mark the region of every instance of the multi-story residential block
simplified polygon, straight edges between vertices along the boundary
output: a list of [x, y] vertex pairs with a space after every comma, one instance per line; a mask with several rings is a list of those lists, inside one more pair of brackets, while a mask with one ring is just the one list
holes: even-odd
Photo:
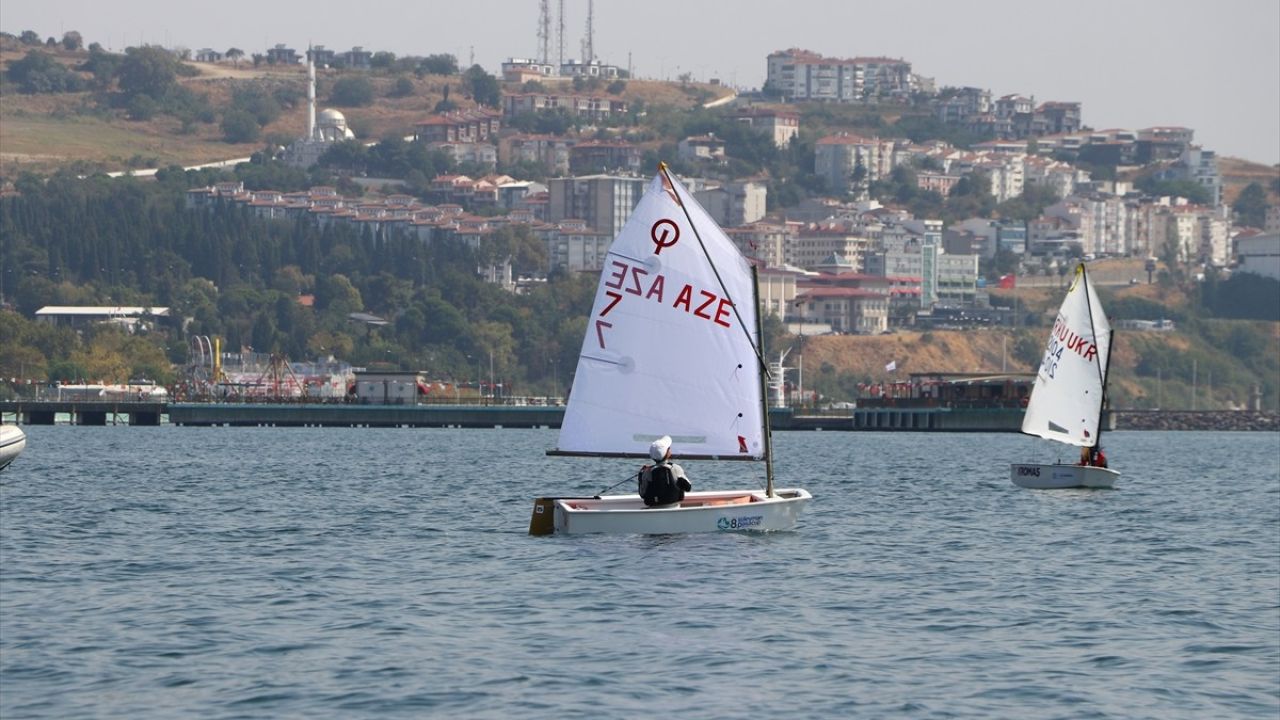
[[1135, 159], [1140, 164], [1179, 159], [1193, 142], [1194, 131], [1190, 128], [1170, 126], [1158, 126], [1138, 130], [1137, 136], [1137, 151]]
[[359, 46], [355, 46], [350, 50], [340, 54], [335, 58], [335, 62], [343, 67], [357, 69], [369, 69], [372, 65], [372, 51], [368, 51]]
[[1162, 180], [1181, 180], [1195, 182], [1208, 192], [1211, 205], [1222, 205], [1223, 189], [1221, 175], [1217, 166], [1216, 152], [1189, 145], [1183, 152], [1176, 163], [1156, 173], [1156, 178]]
[[498, 143], [498, 159], [505, 165], [513, 165], [525, 163], [539, 166], [549, 174], [564, 175], [570, 173], [570, 149], [576, 144], [573, 139], [550, 135], [530, 135], [518, 134], [502, 137]]
[[694, 193], [695, 197], [717, 223], [724, 227], [747, 225], [763, 218], [766, 212], [767, 196], [767, 187], [763, 182], [751, 181], [741, 181], [728, 183]]
[[489, 141], [497, 138], [501, 125], [501, 117], [497, 112], [483, 109], [474, 109], [436, 114], [424, 121], [415, 124], [414, 140], [424, 142], [473, 143]]
[[1078, 102], [1044, 102], [1035, 112], [1037, 117], [1032, 128], [1039, 130], [1035, 135], [1045, 135], [1075, 133], [1080, 131], [1082, 123], [1082, 105]]
[[336, 61], [336, 52], [321, 45], [316, 45], [308, 48], [305, 54], [306, 58], [317, 67], [327, 67], [335, 65]]
[[556, 222], [568, 219], [583, 219], [589, 228], [613, 236], [620, 231], [643, 195], [647, 182], [645, 178], [605, 175], [593, 175], [580, 177], [556, 178], [548, 181], [549, 197], [547, 216], [549, 221]]
[[993, 107], [991, 91], [973, 87], [964, 87], [958, 89], [946, 99], [939, 100], [936, 106], [936, 110], [939, 120], [948, 125], [965, 125], [973, 118], [989, 114]]
[[295, 49], [287, 47], [283, 44], [277, 44], [272, 48], [267, 49], [266, 54], [266, 59], [269, 64], [282, 64], [289, 65], [298, 64], [300, 57]]
[[789, 100], [800, 101], [864, 102], [885, 99], [905, 99], [921, 84], [912, 73], [910, 63], [900, 59], [880, 58], [858, 58], [848, 59], [828, 58], [809, 51], [793, 48], [768, 55], [766, 85]]
[[532, 80], [540, 80], [557, 76], [557, 67], [551, 63], [543, 63], [534, 59], [518, 58], [509, 58], [501, 64], [501, 72], [505, 82], [522, 83]]
[[798, 231], [798, 225], [794, 223], [775, 223], [760, 221], [738, 227], [726, 226], [724, 232], [747, 258], [758, 262], [767, 268], [782, 268], [787, 262], [787, 248], [793, 243]]
[[857, 272], [862, 268], [862, 257], [872, 246], [873, 242], [857, 223], [849, 221], [834, 221], [801, 225], [785, 252], [785, 264], [805, 269], [811, 269], [831, 260], [833, 256], [840, 261], [848, 263], [848, 271]]
[[677, 155], [681, 160], [692, 161], [710, 161], [723, 162], [725, 158], [725, 141], [712, 134], [707, 135], [686, 137], [677, 144]]
[[893, 141], [862, 137], [843, 132], [819, 139], [815, 145], [815, 173], [826, 180], [829, 188], [838, 193], [852, 192], [859, 196], [865, 195], [869, 184], [886, 176], [892, 169]]
[[569, 94], [522, 93], [518, 94], [504, 94], [502, 98], [504, 114], [509, 118], [524, 113], [553, 112], [561, 109], [571, 115], [598, 121], [625, 114], [628, 110], [628, 104], [621, 99], [599, 96]]
[[886, 293], [853, 287], [803, 286], [797, 290], [798, 294], [794, 303], [799, 321], [807, 323], [818, 323], [829, 325], [834, 332], [854, 334], [879, 334], [887, 331], [891, 297]]
[[455, 142], [434, 142], [426, 144], [429, 150], [442, 152], [450, 157], [455, 164], [474, 164], [491, 170], [496, 168], [497, 158], [497, 147], [489, 143]]
[[637, 173], [641, 170], [642, 150], [637, 146], [623, 140], [589, 140], [574, 144], [569, 150], [570, 171], [576, 174], [611, 172]]
[[560, 222], [541, 226], [535, 229], [535, 235], [546, 241], [549, 271], [557, 269], [573, 272], [598, 272], [603, 269], [608, 250], [614, 238], [614, 234], [595, 231], [585, 221], [578, 219], [567, 219]]
[[622, 74], [621, 69], [616, 66], [604, 64], [595, 59], [587, 62], [582, 62], [571, 58], [560, 65], [560, 75], [564, 77], [575, 77], [611, 79], [617, 78]]
[[729, 114], [731, 118], [747, 125], [757, 132], [763, 134], [771, 139], [777, 147], [787, 147], [799, 131], [799, 116], [796, 112], [753, 107]]

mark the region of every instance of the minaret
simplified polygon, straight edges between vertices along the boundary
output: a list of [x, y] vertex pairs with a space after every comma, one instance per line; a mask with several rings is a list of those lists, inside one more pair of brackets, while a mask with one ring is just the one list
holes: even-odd
[[316, 87], [316, 80], [313, 53], [310, 46], [307, 53], [308, 63], [308, 118], [307, 133], [306, 137], [308, 141], [313, 141], [317, 139], [315, 95]]

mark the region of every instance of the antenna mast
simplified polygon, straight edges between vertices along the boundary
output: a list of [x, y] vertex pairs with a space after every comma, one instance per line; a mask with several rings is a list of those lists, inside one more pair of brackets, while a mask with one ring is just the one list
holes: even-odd
[[558, 63], [555, 74], [559, 74], [560, 68], [564, 63], [565, 45], [564, 0], [559, 0], [558, 5], [558, 30], [557, 34], [558, 48]]
[[593, 16], [594, 0], [588, 0], [588, 7], [586, 25], [586, 31], [582, 43], [582, 61], [584, 65], [592, 62], [594, 58], [593, 43]]
[[544, 64], [549, 63], [550, 23], [550, 0], [540, 0], [540, 12], [537, 36], [538, 37], [539, 57], [540, 62]]

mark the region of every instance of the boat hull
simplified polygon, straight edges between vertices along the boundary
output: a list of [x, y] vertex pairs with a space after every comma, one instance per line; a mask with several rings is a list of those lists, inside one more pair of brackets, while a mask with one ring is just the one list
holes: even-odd
[[1066, 464], [1011, 464], [1011, 479], [1014, 484], [1024, 488], [1037, 489], [1097, 488], [1112, 488], [1120, 473], [1107, 468]]
[[554, 532], [569, 534], [604, 533], [627, 534], [666, 534], [712, 532], [753, 532], [787, 530], [795, 526], [799, 514], [812, 496], [804, 489], [779, 489], [771, 499], [761, 490], [689, 492], [679, 505], [646, 508], [638, 494], [605, 496], [598, 498], [560, 498], [554, 500]]
[[26, 443], [25, 434], [19, 427], [7, 425], [0, 427], [0, 471], [8, 466], [24, 450]]

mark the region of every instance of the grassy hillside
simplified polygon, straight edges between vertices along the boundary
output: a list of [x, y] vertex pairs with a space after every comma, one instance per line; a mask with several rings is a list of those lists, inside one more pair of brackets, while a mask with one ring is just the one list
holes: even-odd
[[[26, 95], [7, 83], [0, 94], [0, 177], [11, 178], [23, 170], [45, 174], [67, 166], [82, 172], [90, 170], [114, 171], [174, 164], [189, 165], [248, 156], [270, 141], [285, 143], [305, 133], [305, 66], [259, 66], [243, 60], [237, 66], [230, 63], [186, 63], [199, 74], [179, 79], [179, 85], [207, 98], [215, 109], [228, 106], [233, 88], [255, 83], [267, 87], [290, 86], [301, 100], [262, 129], [262, 141], [244, 144], [227, 144], [217, 120], [183, 126], [175, 117], [161, 115], [145, 122], [127, 119], [123, 110], [109, 107], [107, 94], [95, 91]], [[465, 108], [473, 104], [463, 94], [460, 76], [423, 76], [362, 73], [372, 81], [376, 93], [372, 104], [362, 107], [338, 107], [360, 139], [368, 141], [412, 134], [414, 124], [428, 118], [449, 87], [451, 100]], [[632, 103], [685, 108], [732, 93], [729, 89], [717, 86], [630, 80], [620, 97]], [[345, 71], [321, 70], [318, 76], [318, 107], [330, 107], [328, 92]], [[37, 50], [52, 55], [60, 64], [73, 69], [87, 59], [87, 52], [41, 47]], [[0, 63], [5, 67], [22, 58], [32, 49], [10, 40], [0, 42]], [[413, 91], [404, 97], [390, 97], [394, 82], [403, 76], [413, 83]], [[573, 92], [568, 80], [545, 82], [549, 92]], [[520, 92], [519, 86], [506, 86], [503, 91]]]
[[[1170, 332], [1117, 330], [1109, 390], [1116, 408], [1192, 409], [1194, 385], [1196, 409], [1236, 409], [1245, 408], [1255, 385], [1263, 393], [1263, 409], [1280, 410], [1280, 322], [1198, 318], [1186, 293], [1174, 286], [1141, 283], [1100, 288], [1103, 305], [1110, 308], [1113, 323], [1125, 319], [1129, 307], [1164, 308], [1164, 316], [1174, 320], [1178, 328]], [[842, 336], [792, 337], [791, 365], [798, 365], [797, 353], [803, 352], [806, 388], [817, 388], [834, 399], [856, 390], [856, 383], [882, 382], [891, 378], [884, 366], [895, 361], [897, 380], [913, 373], [1036, 372], [1063, 290], [1052, 286], [991, 292], [1004, 303], [1016, 297], [1021, 316], [1037, 322], [1031, 327], [897, 333], [879, 336]], [[1096, 274], [1107, 276], [1105, 268]]]

